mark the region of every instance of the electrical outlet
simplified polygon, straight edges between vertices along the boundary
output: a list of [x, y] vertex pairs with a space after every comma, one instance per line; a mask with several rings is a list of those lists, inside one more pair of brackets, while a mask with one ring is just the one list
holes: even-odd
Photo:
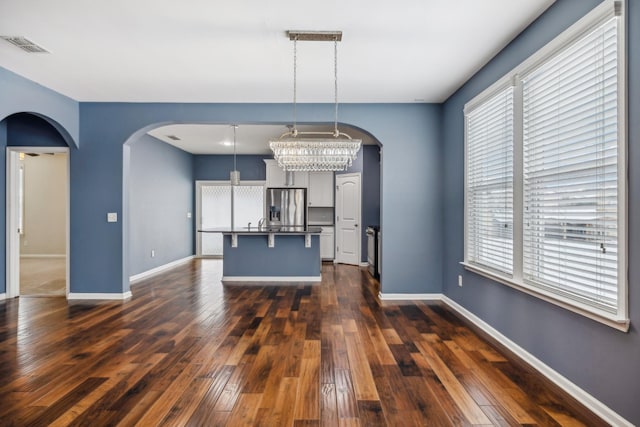
[[152, 258], [155, 257], [155, 250], [151, 250], [151, 256]]
[[462, 277], [462, 275], [458, 275], [458, 286], [461, 287], [463, 286]]

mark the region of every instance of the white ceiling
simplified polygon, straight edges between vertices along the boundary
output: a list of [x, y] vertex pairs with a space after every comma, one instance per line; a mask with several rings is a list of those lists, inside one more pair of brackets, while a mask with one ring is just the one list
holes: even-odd
[[[343, 30], [343, 41], [338, 44], [340, 102], [440, 102], [445, 100], [496, 53], [555, 0], [397, 0], [392, 2], [379, 0], [314, 0], [246, 0], [226, 1], [204, 0], [121, 0], [99, 1], [73, 0], [0, 0], [0, 35], [24, 36], [49, 50], [51, 54], [28, 54], [0, 39], [0, 65], [79, 101], [156, 102], [290, 102], [292, 98], [293, 43], [286, 36], [286, 30]], [[298, 102], [333, 102], [333, 44], [329, 42], [298, 42]]]
[[[193, 154], [233, 154], [233, 128], [229, 125], [191, 124], [176, 124], [164, 126], [152, 130], [147, 133], [160, 140]], [[277, 138], [282, 134], [290, 130], [284, 125], [250, 125], [242, 124], [236, 130], [236, 153], [240, 155], [249, 154], [272, 155], [268, 145], [268, 140]], [[338, 130], [348, 133], [353, 139], [361, 139], [364, 145], [372, 145], [377, 143], [370, 135], [348, 126], [341, 125]], [[303, 125], [297, 125], [298, 131], [305, 132], [332, 131], [333, 126]], [[176, 141], [168, 136], [177, 137], [181, 140]]]

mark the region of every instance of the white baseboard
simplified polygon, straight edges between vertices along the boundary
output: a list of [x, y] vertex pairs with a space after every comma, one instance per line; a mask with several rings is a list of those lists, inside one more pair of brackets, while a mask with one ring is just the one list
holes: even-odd
[[22, 254], [21, 253], [20, 258], [66, 258], [66, 254]]
[[195, 257], [192, 255], [187, 257], [186, 257], [157, 267], [135, 275], [130, 276], [130, 284], [136, 283], [149, 277], [173, 268], [181, 264], [191, 261]]
[[543, 375], [592, 411], [609, 424], [617, 426], [626, 426], [633, 427], [633, 424], [629, 422], [587, 392], [576, 385], [504, 335], [477, 316], [466, 309], [462, 306], [451, 299], [443, 295], [441, 300], [459, 314], [467, 319], [503, 345], [534, 368]]
[[222, 282], [279, 282], [321, 282], [321, 276], [222, 276]]
[[130, 291], [122, 293], [70, 293], [66, 296], [68, 300], [124, 300], [133, 297]]
[[0, 293], [0, 301], [6, 299], [6, 293], [2, 293], [1, 295]]
[[367, 268], [369, 265], [369, 263], [367, 262], [360, 262], [359, 266], [365, 268]]
[[443, 299], [444, 295], [440, 293], [426, 294], [420, 294], [388, 293], [384, 293], [380, 292], [379, 295], [380, 300], [394, 301], [403, 300], [425, 300], [440, 301]]

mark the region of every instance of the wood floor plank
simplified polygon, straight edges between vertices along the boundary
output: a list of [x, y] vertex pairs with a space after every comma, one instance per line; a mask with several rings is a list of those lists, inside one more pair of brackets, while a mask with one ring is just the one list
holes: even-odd
[[435, 373], [459, 408], [461, 409], [468, 421], [472, 424], [477, 425], [490, 424], [490, 420], [466, 391], [462, 385], [436, 353], [426, 343], [418, 341], [416, 344], [419, 349], [428, 362], [430, 367]]
[[303, 356], [299, 381], [299, 388], [295, 403], [294, 420], [320, 420], [320, 401], [319, 397], [320, 393], [320, 380], [319, 376], [320, 364], [320, 356], [321, 350], [320, 345], [320, 341], [314, 340], [306, 340], [304, 344]]
[[379, 400], [369, 362], [362, 350], [362, 345], [355, 333], [345, 333], [345, 340], [349, 361], [349, 365], [351, 373], [357, 401], [371, 401]]
[[229, 418], [227, 421], [227, 425], [240, 427], [247, 426], [253, 426], [255, 422], [260, 400], [262, 399], [262, 395], [259, 393], [241, 393], [234, 409], [231, 413]]
[[450, 426], [483, 425], [605, 426], [604, 422], [548, 381], [439, 302], [383, 302], [378, 299], [379, 285], [363, 268], [323, 263], [321, 284], [262, 284], [222, 286], [221, 260], [195, 260], [132, 285], [133, 298], [124, 302], [67, 301], [63, 298], [23, 298], [0, 301], [0, 425], [72, 426], [99, 425], [280, 426]]

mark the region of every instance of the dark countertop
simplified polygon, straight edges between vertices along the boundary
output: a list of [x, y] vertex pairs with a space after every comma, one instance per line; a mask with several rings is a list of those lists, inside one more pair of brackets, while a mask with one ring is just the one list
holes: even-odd
[[239, 234], [311, 234], [321, 234], [323, 228], [319, 226], [309, 226], [305, 227], [299, 226], [292, 226], [270, 227], [269, 226], [261, 227], [253, 226], [249, 228], [245, 226], [246, 227], [240, 227], [232, 228], [228, 227], [199, 229], [198, 232], [209, 233], [215, 233], [230, 234], [234, 233]]

